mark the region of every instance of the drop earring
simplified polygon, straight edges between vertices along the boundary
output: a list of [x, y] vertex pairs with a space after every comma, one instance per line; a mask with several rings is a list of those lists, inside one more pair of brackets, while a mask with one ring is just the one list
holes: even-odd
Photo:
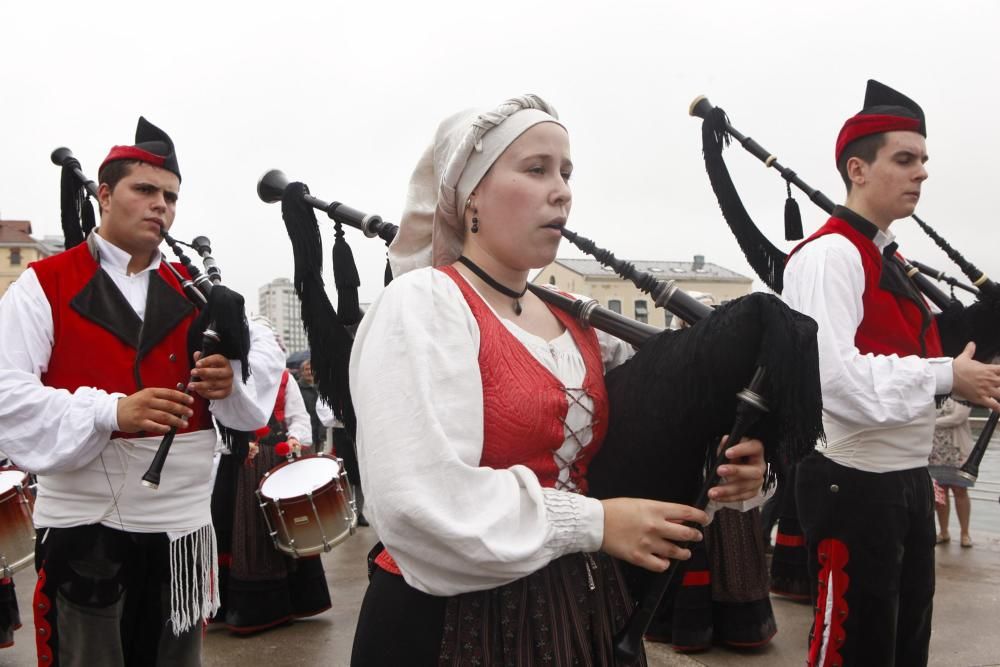
[[473, 215], [470, 230], [472, 234], [478, 233], [479, 229], [479, 225], [478, 212], [477, 208], [473, 205], [472, 211]]

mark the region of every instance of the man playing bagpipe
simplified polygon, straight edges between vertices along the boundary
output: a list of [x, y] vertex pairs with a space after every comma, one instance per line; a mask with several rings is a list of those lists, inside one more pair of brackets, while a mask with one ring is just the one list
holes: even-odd
[[809, 644], [809, 665], [927, 665], [934, 583], [934, 497], [927, 469], [935, 418], [935, 397], [951, 393], [993, 408], [1000, 407], [1000, 367], [974, 361], [974, 344], [953, 358], [944, 356], [936, 318], [901, 266], [890, 225], [914, 212], [927, 174], [924, 112], [909, 98], [877, 82], [869, 81], [863, 110], [846, 121], [836, 143], [836, 163], [847, 188], [846, 200], [820, 229], [793, 251], [784, 271], [784, 301], [817, 321], [826, 444], [799, 465], [796, 484], [800, 518], [809, 550], [810, 575], [818, 582], [816, 613]]
[[[269, 331], [247, 330], [240, 296], [227, 291], [235, 308], [237, 354], [192, 355], [189, 334], [199, 326], [198, 313], [158, 250], [162, 236], [173, 224], [181, 178], [173, 143], [166, 134], [140, 117], [134, 146], [114, 146], [99, 170], [100, 227], [85, 241], [59, 254], [32, 264], [0, 300], [0, 446], [20, 468], [38, 474], [38, 491], [34, 511], [38, 580], [33, 605], [39, 665], [199, 665], [203, 621], [218, 605], [215, 538], [209, 507], [215, 434], [213, 415], [233, 429], [252, 430], [266, 423], [285, 361]], [[140, 484], [163, 435], [174, 427], [176, 435], [157, 491]], [[211, 297], [201, 315], [215, 314]]]

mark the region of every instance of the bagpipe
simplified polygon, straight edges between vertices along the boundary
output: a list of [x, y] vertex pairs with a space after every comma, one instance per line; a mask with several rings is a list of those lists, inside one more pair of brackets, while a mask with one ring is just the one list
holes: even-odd
[[[250, 341], [249, 330], [245, 315], [243, 296], [221, 285], [221, 272], [213, 256], [209, 238], [198, 236], [189, 244], [178, 241], [161, 228], [161, 236], [178, 258], [184, 272], [164, 259], [161, 263], [180, 284], [185, 294], [199, 312], [188, 334], [188, 352], [191, 359], [198, 350], [203, 358], [217, 353], [242, 362], [242, 382], [248, 381], [250, 371], [248, 356]], [[82, 242], [95, 228], [94, 213], [88, 198], [98, 199], [98, 185], [83, 173], [80, 163], [69, 148], [59, 147], [51, 153], [51, 161], [62, 168], [61, 187], [61, 217], [66, 250]], [[158, 489], [163, 467], [177, 432], [175, 425], [164, 436], [142, 481], [143, 487]], [[247, 434], [227, 428], [219, 423], [222, 438], [232, 447], [245, 453], [248, 440]], [[200, 256], [205, 270], [201, 271], [183, 251], [182, 245], [187, 245]], [[187, 393], [187, 385], [179, 383], [176, 388]]]
[[[702, 119], [702, 143], [706, 170], [724, 217], [755, 273], [774, 291], [780, 293], [783, 286], [782, 275], [788, 256], [771, 243], [754, 223], [739, 197], [722, 156], [722, 151], [732, 138], [767, 167], [775, 169], [786, 182], [785, 230], [788, 241], [803, 237], [798, 207], [791, 195], [791, 185], [795, 185], [826, 213], [832, 213], [835, 205], [826, 195], [805, 183], [793, 170], [780, 164], [775, 156], [754, 140], [733, 127], [724, 111], [710, 103], [706, 96], [698, 96], [690, 105], [689, 114]], [[949, 356], [958, 356], [969, 340], [976, 343], [976, 359], [989, 362], [1000, 353], [1000, 287], [957, 251], [927, 223], [915, 214], [911, 218], [961, 270], [974, 286], [969, 286], [920, 262], [907, 261], [897, 254], [892, 257], [926, 297], [941, 310], [937, 317], [943, 350]], [[974, 482], [1000, 415], [994, 410], [988, 419], [970, 456], [959, 473]], [[927, 275], [976, 295], [977, 302], [967, 307], [939, 289], [928, 279]]]
[[[747, 435], [764, 440], [766, 461], [798, 460], [811, 450], [822, 433], [821, 408], [815, 322], [789, 309], [773, 295], [751, 294], [713, 310], [684, 292], [672, 281], [661, 281], [619, 261], [620, 269], [652, 294], [657, 302], [692, 324], [691, 328], [667, 332], [632, 320], [599, 305], [594, 299], [579, 299], [532, 283], [527, 287], [543, 301], [638, 347], [635, 357], [605, 375], [610, 402], [610, 425], [603, 445], [588, 468], [590, 494], [598, 498], [628, 496], [686, 503], [705, 502], [707, 489], [719, 481], [712, 478], [719, 440], [731, 423], [729, 444]], [[314, 198], [302, 183], [290, 183], [280, 171], [268, 171], [258, 185], [258, 193], [266, 203], [280, 200], [295, 254], [297, 286], [322, 290], [321, 259], [315, 258], [318, 233], [314, 216], [301, 230], [287, 212], [301, 214], [303, 208], [316, 208], [333, 217], [343, 207]], [[651, 617], [679, 566], [657, 575], [628, 566], [627, 580], [641, 605], [615, 645], [622, 658], [636, 655]], [[301, 297], [313, 354], [313, 370], [317, 371], [316, 349], [336, 347], [345, 337], [322, 338], [322, 312], [306, 313], [307, 303], [324, 302], [327, 314], [333, 308], [328, 299]], [[339, 222], [364, 230], [369, 228], [386, 241], [397, 229], [379, 218], [355, 212]], [[324, 378], [333, 379], [335, 369], [321, 369]], [[347, 359], [350, 353], [349, 346], [333, 356]], [[581, 239], [565, 229], [564, 237]], [[605, 260], [614, 256], [603, 250]]]

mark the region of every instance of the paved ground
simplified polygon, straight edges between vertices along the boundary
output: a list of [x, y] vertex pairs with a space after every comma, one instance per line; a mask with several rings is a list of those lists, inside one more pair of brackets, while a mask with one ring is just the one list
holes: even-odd
[[[375, 539], [372, 529], [361, 529], [360, 533], [323, 557], [334, 601], [332, 611], [248, 638], [236, 637], [219, 628], [210, 628], [205, 639], [204, 667], [234, 667], [320, 665], [335, 667], [348, 664], [356, 616], [366, 583], [365, 555]], [[956, 544], [938, 548], [938, 579], [930, 664], [945, 667], [978, 667], [1000, 664], [1000, 634], [996, 617], [1000, 607], [1000, 537], [973, 532], [978, 544], [974, 549], [962, 549]], [[780, 599], [773, 600], [780, 632], [769, 646], [757, 652], [735, 652], [720, 648], [693, 656], [679, 656], [667, 647], [648, 645], [649, 663], [652, 667], [683, 665], [783, 667], [802, 667], [810, 608]], [[34, 582], [34, 573], [29, 570], [20, 572], [15, 579], [26, 626], [16, 633], [14, 648], [0, 650], [0, 666], [26, 666], [35, 664], [29, 598]]]

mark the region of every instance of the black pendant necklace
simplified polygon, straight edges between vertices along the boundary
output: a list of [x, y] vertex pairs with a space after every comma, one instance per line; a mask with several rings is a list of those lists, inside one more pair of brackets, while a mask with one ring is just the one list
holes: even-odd
[[519, 300], [524, 297], [528, 287], [527, 283], [520, 293], [505, 286], [494, 279], [481, 268], [463, 255], [458, 258], [458, 262], [460, 262], [492, 288], [500, 293], [513, 299], [513, 308], [515, 315], [519, 316], [522, 312], [522, 307]]

